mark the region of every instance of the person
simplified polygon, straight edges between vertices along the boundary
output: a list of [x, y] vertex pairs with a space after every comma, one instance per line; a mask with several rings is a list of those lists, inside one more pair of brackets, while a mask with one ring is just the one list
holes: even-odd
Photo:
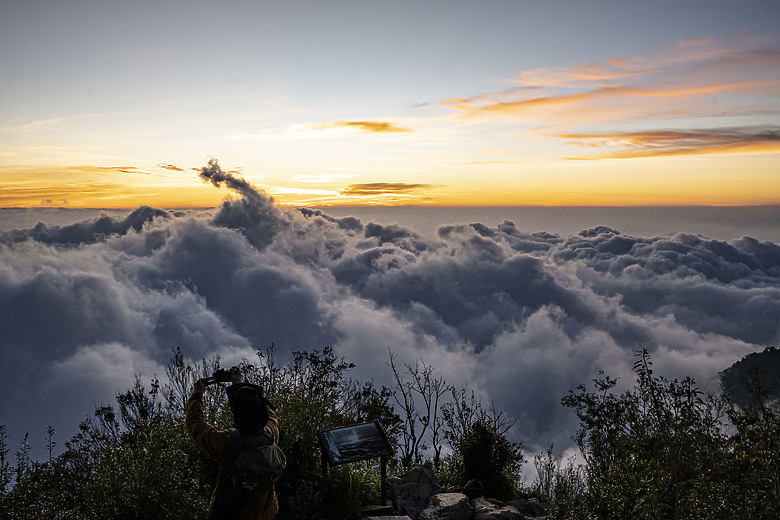
[[[235, 432], [219, 430], [205, 421], [203, 410], [203, 395], [207, 387], [205, 378], [195, 382], [185, 409], [185, 426], [188, 434], [193, 442], [217, 461], [218, 469], [218, 481], [211, 497], [208, 512], [208, 520], [272, 520], [278, 512], [278, 502], [274, 488], [248, 493], [236, 488], [231, 477], [232, 462], [240, 452], [239, 444], [235, 437]], [[279, 427], [275, 412], [263, 397], [261, 386], [241, 382], [242, 375], [239, 367], [232, 367], [230, 371], [231, 385], [227, 387], [228, 400], [235, 427], [241, 435], [265, 435], [277, 442], [279, 438]]]

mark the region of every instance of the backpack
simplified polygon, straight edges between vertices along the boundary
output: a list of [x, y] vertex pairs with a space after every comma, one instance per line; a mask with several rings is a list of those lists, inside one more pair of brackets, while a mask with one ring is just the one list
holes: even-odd
[[240, 452], [233, 461], [231, 474], [233, 483], [236, 489], [248, 493], [267, 490], [272, 487], [281, 475], [286, 465], [286, 458], [283, 452], [274, 439], [274, 434], [267, 425], [260, 434], [254, 435], [243, 434], [237, 429], [230, 430], [231, 436], [240, 448]]

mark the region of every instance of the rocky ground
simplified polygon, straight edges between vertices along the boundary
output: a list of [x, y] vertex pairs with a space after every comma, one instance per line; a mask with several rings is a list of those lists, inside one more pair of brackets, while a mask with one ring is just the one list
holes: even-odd
[[536, 501], [519, 499], [506, 502], [481, 497], [471, 498], [460, 492], [442, 489], [439, 485], [430, 465], [408, 471], [403, 477], [389, 479], [393, 489], [395, 516], [367, 516], [368, 520], [537, 520], [547, 518], [549, 507]]

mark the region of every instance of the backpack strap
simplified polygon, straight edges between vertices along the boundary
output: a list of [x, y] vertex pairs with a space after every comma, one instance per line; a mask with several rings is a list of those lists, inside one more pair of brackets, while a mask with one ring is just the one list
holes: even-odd
[[270, 445], [275, 443], [275, 436], [270, 426], [266, 425], [259, 434], [242, 434], [239, 429], [235, 428], [228, 430], [228, 432], [240, 451], [242, 449], [263, 446]]
[[230, 433], [231, 438], [238, 447], [241, 448], [241, 443], [242, 437], [240, 431], [236, 428], [235, 428], [228, 430], [229, 435]]

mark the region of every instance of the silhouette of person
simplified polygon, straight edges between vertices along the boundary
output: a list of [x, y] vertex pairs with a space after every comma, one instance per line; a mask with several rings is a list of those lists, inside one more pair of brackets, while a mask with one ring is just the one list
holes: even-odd
[[[207, 387], [205, 378], [195, 382], [185, 409], [185, 426], [189, 436], [193, 442], [217, 461], [218, 469], [218, 482], [212, 494], [208, 512], [208, 520], [272, 520], [278, 512], [278, 502], [274, 488], [248, 493], [239, 489], [235, 486], [231, 477], [232, 462], [241, 450], [231, 431], [222, 431], [207, 423], [204, 418], [203, 407], [203, 395]], [[279, 427], [275, 412], [264, 399], [261, 386], [241, 382], [242, 375], [239, 367], [232, 367], [230, 371], [231, 385], [227, 387], [228, 400], [235, 427], [242, 435], [265, 435], [277, 442], [279, 437]]]

